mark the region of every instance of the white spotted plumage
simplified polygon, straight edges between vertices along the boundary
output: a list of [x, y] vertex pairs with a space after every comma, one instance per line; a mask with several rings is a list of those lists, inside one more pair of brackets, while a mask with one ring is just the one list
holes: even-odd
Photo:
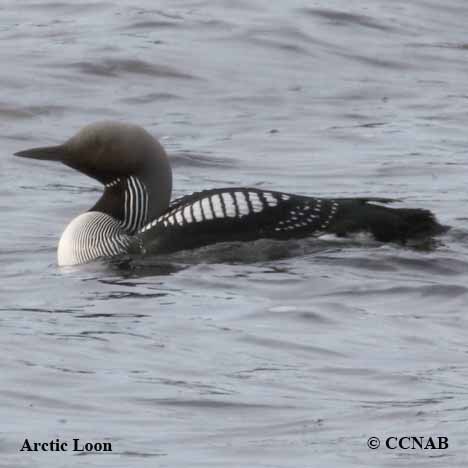
[[268, 192], [264, 192], [263, 195], [269, 207], [274, 207], [278, 204], [278, 200], [274, 197], [272, 193]]
[[197, 200], [193, 205], [193, 216], [196, 222], [200, 222], [204, 220], [203, 219], [202, 213], [200, 200]]
[[261, 200], [257, 193], [253, 192], [248, 192], [248, 196], [250, 200], [253, 210], [256, 213], [263, 211], [264, 207], [264, 205]]
[[221, 198], [222, 197], [218, 194], [212, 196], [211, 199], [215, 215], [215, 217], [219, 218], [223, 218], [224, 216], [223, 206]]
[[181, 211], [179, 211], [175, 213], [175, 219], [178, 225], [182, 226], [184, 223], [183, 216]]
[[188, 206], [187, 206], [183, 208], [183, 216], [188, 224], [193, 222], [193, 220], [190, 207]]
[[[161, 217], [152, 221], [140, 231], [145, 232], [150, 228], [161, 225], [165, 228], [178, 228], [191, 223], [197, 224], [232, 218], [243, 219], [244, 217], [265, 212], [265, 222], [269, 217], [273, 224], [270, 228], [272, 232], [277, 233], [284, 232], [289, 234], [297, 231], [313, 233], [320, 235], [327, 229], [338, 210], [338, 203], [333, 200], [329, 203], [321, 199], [296, 199], [295, 204], [283, 204], [294, 198], [286, 194], [280, 194], [267, 191], [239, 190], [234, 189], [219, 193], [201, 193], [199, 198], [193, 201], [182, 199], [182, 203], [173, 202], [174, 208]], [[274, 224], [274, 217], [278, 215], [278, 222]]]
[[237, 213], [234, 196], [230, 193], [225, 193], [221, 194], [223, 205], [224, 203], [224, 209], [227, 217], [230, 217], [235, 218], [237, 215]]
[[121, 179], [119, 177], [105, 184], [106, 189], [107, 188], [110, 188], [115, 186], [119, 184]]
[[211, 208], [210, 202], [208, 198], [203, 198], [201, 201], [201, 208], [202, 214], [205, 220], [210, 220], [214, 218], [213, 212]]
[[234, 194], [236, 202], [238, 208], [239, 216], [244, 216], [250, 213], [250, 210], [248, 204], [247, 199], [244, 193], [242, 192], [235, 192]]

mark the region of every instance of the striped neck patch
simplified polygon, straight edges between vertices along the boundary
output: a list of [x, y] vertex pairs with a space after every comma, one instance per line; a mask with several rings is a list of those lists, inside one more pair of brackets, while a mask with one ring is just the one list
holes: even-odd
[[124, 200], [123, 215], [122, 228], [132, 234], [133, 234], [144, 225], [148, 215], [149, 201], [149, 196], [145, 185], [137, 176], [131, 176], [124, 179]]

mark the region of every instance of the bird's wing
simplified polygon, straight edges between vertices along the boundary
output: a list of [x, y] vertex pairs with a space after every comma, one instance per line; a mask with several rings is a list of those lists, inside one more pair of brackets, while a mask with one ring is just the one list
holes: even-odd
[[163, 215], [149, 223], [140, 230], [139, 235], [145, 245], [155, 244], [154, 251], [167, 251], [192, 248], [217, 242], [236, 241], [245, 241], [266, 238], [282, 239], [308, 236], [325, 232], [338, 211], [339, 203], [333, 200], [307, 197], [278, 192], [249, 188], [224, 188], [204, 191], [180, 198], [174, 201]]

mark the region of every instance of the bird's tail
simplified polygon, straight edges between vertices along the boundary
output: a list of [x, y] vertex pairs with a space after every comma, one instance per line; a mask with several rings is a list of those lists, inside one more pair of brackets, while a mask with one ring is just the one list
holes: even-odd
[[376, 240], [386, 242], [392, 241], [405, 242], [410, 239], [415, 239], [434, 236], [446, 232], [449, 228], [440, 224], [436, 219], [433, 213], [425, 209], [392, 208], [385, 206], [374, 204], [365, 199], [360, 199], [353, 202], [344, 203], [343, 209], [346, 204], [349, 209], [344, 209], [343, 216], [331, 230], [336, 232], [339, 235], [345, 235], [352, 232], [365, 231], [371, 232]]
[[440, 224], [436, 219], [434, 215], [431, 211], [424, 209], [409, 209], [401, 208], [399, 209], [395, 209], [401, 218], [405, 231], [405, 236], [408, 238], [416, 238], [441, 234], [447, 231], [448, 227]]

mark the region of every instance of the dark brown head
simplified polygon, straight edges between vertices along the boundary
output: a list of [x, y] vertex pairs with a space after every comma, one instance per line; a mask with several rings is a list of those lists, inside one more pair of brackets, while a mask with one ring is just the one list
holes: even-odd
[[138, 126], [116, 122], [99, 122], [85, 127], [74, 136], [61, 145], [31, 149], [15, 153], [16, 156], [35, 159], [59, 161], [103, 183], [106, 187], [102, 197], [93, 209], [107, 213], [120, 219], [125, 215], [124, 208], [125, 190], [131, 190], [130, 183], [132, 180], [135, 186], [140, 184], [146, 191], [148, 202], [147, 218], [153, 218], [159, 215], [169, 204], [172, 187], [172, 175], [170, 165], [166, 153], [158, 141], [142, 128]]

